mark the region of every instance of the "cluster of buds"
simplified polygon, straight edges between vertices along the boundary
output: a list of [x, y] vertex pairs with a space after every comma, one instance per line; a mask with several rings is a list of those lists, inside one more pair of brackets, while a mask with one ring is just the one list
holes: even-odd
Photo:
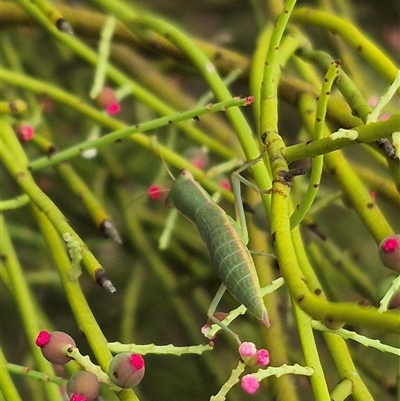
[[265, 367], [269, 365], [270, 361], [269, 353], [266, 349], [262, 349], [258, 350], [257, 349], [254, 343], [250, 342], [242, 342], [239, 347], [239, 353], [243, 361], [248, 365], [257, 365], [261, 367]]
[[[261, 367], [266, 367], [270, 364], [270, 359], [269, 352], [265, 349], [261, 349], [257, 350], [255, 344], [251, 342], [243, 342], [239, 347], [239, 353], [243, 361], [248, 365], [257, 365]], [[241, 379], [241, 386], [244, 391], [250, 394], [254, 394], [258, 390], [260, 385], [259, 382], [255, 376], [251, 374], [246, 374]]]
[[[111, 381], [120, 387], [125, 388], [133, 387], [140, 383], [145, 373], [145, 365], [143, 357], [138, 354], [122, 353], [114, 356], [109, 366], [109, 376]], [[36, 338], [36, 345], [40, 348], [43, 355], [49, 362], [63, 365], [67, 363], [72, 359], [68, 354], [76, 345], [72, 337], [65, 333], [60, 331], [55, 331], [50, 333], [46, 331], [41, 331]], [[67, 385], [67, 392], [70, 401], [93, 401], [97, 398], [100, 388], [99, 378], [93, 373], [86, 371], [78, 371], [69, 378]]]

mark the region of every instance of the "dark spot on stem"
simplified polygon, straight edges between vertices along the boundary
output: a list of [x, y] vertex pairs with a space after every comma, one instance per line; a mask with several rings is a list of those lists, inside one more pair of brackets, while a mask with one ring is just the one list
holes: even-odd
[[319, 117], [317, 118], [316, 119], [317, 122], [321, 122], [321, 120]]
[[306, 285], [307, 283], [307, 279], [305, 277], [301, 277], [301, 279]]
[[9, 105], [9, 109], [12, 115], [13, 114], [17, 114], [18, 112], [18, 108], [15, 102], [10, 102]]
[[358, 51], [361, 52], [362, 52], [363, 49], [361, 45], [358, 45], [357, 48]]
[[120, 138], [116, 140], [115, 139], [115, 143], [122, 143], [122, 139]]
[[294, 177], [296, 176], [303, 175], [305, 174], [305, 170], [301, 167], [297, 167], [297, 168], [290, 169], [289, 171], [285, 171], [283, 170], [279, 171], [279, 174], [282, 179], [283, 180], [287, 183], [291, 183], [292, 182]]
[[333, 167], [333, 168], [329, 170], [329, 171], [331, 175], [335, 175], [336, 171], [336, 167]]
[[267, 137], [267, 132], [263, 132], [265, 133], [262, 133], [261, 137], [262, 143], [263, 141], [264, 145]]
[[1, 259], [1, 260], [5, 262], [8, 258], [7, 255], [3, 254], [2, 253], [0, 257]]
[[57, 20], [55, 24], [57, 28], [57, 29], [61, 31], [62, 29], [62, 25], [65, 20], [64, 18], [61, 18], [57, 19]]
[[284, 10], [284, 13], [287, 14], [289, 13], [289, 10]]
[[328, 96], [332, 93], [329, 91], [327, 91], [326, 94]]
[[374, 204], [372, 203], [368, 203], [367, 206], [368, 209], [372, 209], [374, 206]]
[[312, 142], [311, 140], [310, 140], [306, 142], [306, 146]]
[[194, 120], [198, 122], [199, 120], [200, 122], [200, 118], [198, 116], [194, 116], [193, 119]]
[[47, 156], [50, 157], [56, 153], [57, 153], [57, 149], [55, 145], [54, 146], [53, 144], [49, 146], [47, 150]]
[[72, 35], [73, 35], [73, 30], [71, 26], [68, 22], [68, 21], [61, 17], [61, 18], [58, 19], [55, 24], [58, 30], [65, 33]]
[[303, 294], [301, 295], [297, 298], [297, 300], [299, 303], [303, 301], [305, 297], [305, 295]]
[[314, 294], [316, 295], [320, 295], [322, 292], [323, 291], [319, 288], [318, 288], [314, 290]]
[[169, 119], [168, 124], [171, 124], [174, 123], [170, 120]]
[[317, 184], [314, 184], [313, 186], [314, 188], [318, 188], [319, 186], [318, 182]]

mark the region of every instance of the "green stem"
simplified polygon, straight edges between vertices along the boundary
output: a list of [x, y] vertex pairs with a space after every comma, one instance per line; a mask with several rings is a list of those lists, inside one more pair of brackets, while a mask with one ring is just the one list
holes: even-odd
[[8, 364], [2, 349], [0, 347], [0, 373], [1, 377], [0, 386], [0, 392], [4, 396], [6, 401], [23, 401], [19, 394], [15, 385], [12, 380], [11, 376], [8, 369]]
[[[366, 396], [365, 400], [370, 400], [370, 396], [364, 384], [358, 375], [351, 356], [349, 352], [346, 344], [342, 338], [336, 336], [332, 337], [325, 333], [324, 337], [330, 351], [341, 380], [350, 379], [354, 384], [355, 394]], [[320, 284], [308, 260], [300, 235], [299, 229], [298, 227], [292, 231], [292, 236], [295, 247], [295, 252], [305, 280], [308, 286], [309, 291], [325, 303], [325, 297]], [[325, 319], [319, 319], [323, 321]]]
[[129, 127], [122, 123], [118, 125], [119, 129], [109, 134], [93, 140], [77, 144], [64, 151], [56, 153], [50, 157], [44, 157], [35, 161], [30, 164], [30, 168], [34, 171], [59, 163], [81, 154], [86, 150], [102, 147], [128, 137], [133, 141], [143, 147], [158, 153], [162, 156], [165, 161], [170, 162], [178, 167], [187, 166], [191, 164], [184, 159], [178, 158], [175, 153], [170, 151], [165, 147], [157, 143], [148, 136], [144, 135], [142, 132], [150, 131], [170, 124], [195, 118], [202, 115], [224, 110], [226, 108], [242, 106], [249, 102], [249, 97], [242, 99], [231, 99], [227, 101], [210, 105], [160, 118]]
[[324, 372], [321, 364], [320, 357], [316, 344], [313, 331], [311, 325], [311, 318], [305, 314], [303, 310], [294, 302], [293, 304], [296, 321], [301, 344], [306, 365], [314, 369], [314, 374], [310, 376], [310, 380], [314, 396], [316, 401], [330, 401], [329, 393], [325, 379]]
[[[291, 228], [297, 226], [303, 219], [309, 210], [313, 203], [317, 194], [321, 180], [323, 165], [323, 156], [321, 155], [313, 158], [310, 177], [307, 189], [302, 202], [293, 213], [290, 218]], [[317, 99], [317, 104], [313, 134], [313, 140], [317, 140], [322, 139], [324, 135], [325, 121], [327, 106], [333, 83], [337, 76], [339, 69], [338, 63], [331, 63], [326, 74], [321, 88], [319, 97]], [[307, 113], [313, 113], [313, 100], [308, 96], [302, 98], [299, 106], [300, 110], [307, 110]]]
[[[353, 385], [352, 395], [355, 401], [375, 401], [358, 373], [350, 354], [347, 349], [345, 341], [340, 337], [334, 334], [328, 333], [324, 333], [324, 338], [327, 344], [339, 374], [340, 380], [342, 381], [348, 379], [352, 381]], [[342, 351], [346, 350], [346, 352]]]
[[[27, 340], [36, 365], [40, 371], [48, 373], [50, 375], [55, 375], [52, 365], [48, 361], [44, 359], [40, 350], [35, 344], [35, 339], [41, 328], [41, 324], [30, 289], [24, 277], [23, 271], [19, 263], [7, 229], [4, 217], [0, 214], [1, 249], [1, 253], [8, 276], [10, 284], [13, 289], [14, 298], [20, 314], [25, 335]], [[47, 394], [48, 400], [62, 400], [62, 396], [57, 387], [44, 385], [44, 388]]]
[[361, 125], [353, 128], [358, 134], [357, 140], [352, 140], [344, 137], [333, 140], [329, 136], [316, 141], [305, 142], [289, 146], [282, 151], [289, 163], [309, 157], [312, 157], [323, 154], [327, 154], [343, 148], [347, 146], [359, 143], [368, 143], [373, 142], [383, 137], [387, 137], [400, 128], [400, 112], [391, 116], [388, 120], [371, 123], [367, 125]]
[[295, 0], [289, 0], [285, 2], [284, 8], [277, 21], [272, 32], [264, 65], [264, 71], [261, 89], [260, 120], [260, 132], [263, 143], [272, 143], [278, 133], [278, 84], [280, 75], [279, 66], [279, 61], [278, 56], [282, 38], [291, 14], [296, 2]]
[[67, 380], [57, 376], [52, 376], [48, 374], [39, 371], [33, 370], [27, 367], [14, 364], [8, 363], [7, 368], [9, 372], [22, 376], [24, 376], [47, 383], [49, 382], [56, 384], [61, 387], [62, 386], [66, 387]]
[[[285, 327], [285, 318], [281, 312], [280, 307], [280, 292], [274, 291], [263, 298], [267, 308], [271, 326], [268, 330], [262, 330], [261, 334], [263, 342], [263, 346], [268, 349], [271, 358], [270, 363], [274, 366], [280, 366], [288, 362], [290, 336]], [[282, 400], [287, 400], [296, 401], [300, 398], [297, 393], [292, 375], [284, 375], [278, 379], [276, 378], [271, 378], [272, 390], [275, 396], [279, 394]], [[265, 286], [272, 282], [274, 278], [273, 265], [272, 259], [260, 256], [254, 260], [261, 287]], [[265, 248], [268, 243], [268, 238], [267, 234], [256, 229], [250, 220], [247, 224], [249, 232], [249, 240], [248, 249], [261, 250], [268, 252], [271, 250]], [[248, 190], [249, 197], [251, 196], [250, 200], [253, 201], [258, 197], [254, 191]]]

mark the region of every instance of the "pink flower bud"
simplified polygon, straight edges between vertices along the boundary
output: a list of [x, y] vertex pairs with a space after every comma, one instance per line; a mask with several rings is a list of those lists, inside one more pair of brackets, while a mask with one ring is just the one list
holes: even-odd
[[79, 394], [74, 394], [70, 397], [70, 401], [87, 401], [86, 397], [83, 396]]
[[260, 386], [260, 385], [257, 379], [253, 375], [249, 374], [244, 376], [241, 379], [241, 386], [243, 390], [249, 394], [253, 394], [257, 392]]
[[27, 123], [17, 123], [13, 125], [13, 127], [14, 131], [21, 142], [27, 142], [32, 140], [35, 134], [33, 126]]
[[134, 354], [126, 352], [115, 355], [110, 363], [109, 368], [108, 374], [111, 380], [117, 385], [124, 388], [128, 388], [133, 387], [140, 383], [144, 375], [145, 371], [145, 365], [143, 357], [139, 354]]
[[157, 200], [160, 199], [162, 192], [161, 186], [153, 184], [148, 187], [147, 192], [148, 197], [153, 200]]
[[227, 191], [231, 190], [231, 184], [229, 180], [225, 178], [224, 178], [219, 181], [219, 185], [222, 189], [229, 190]]
[[99, 382], [97, 378], [93, 373], [85, 371], [79, 371], [72, 375], [68, 381], [67, 386], [67, 392], [70, 397], [70, 401], [94, 401], [99, 393], [100, 387]]
[[264, 367], [269, 365], [270, 361], [270, 359], [269, 352], [265, 349], [261, 349], [257, 351], [257, 364]]
[[255, 344], [251, 342], [243, 342], [239, 347], [239, 354], [243, 357], [252, 357], [256, 355], [257, 351]]
[[379, 245], [379, 254], [381, 262], [388, 268], [398, 272], [400, 272], [400, 234], [395, 234], [385, 238]]
[[119, 112], [120, 110], [120, 105], [116, 96], [115, 91], [111, 87], [105, 86], [99, 95], [96, 100], [98, 105], [102, 108], [106, 110], [108, 114], [113, 115]]
[[44, 357], [49, 361], [55, 364], [64, 364], [68, 363], [72, 359], [66, 355], [66, 346], [70, 345], [74, 347], [76, 346], [75, 342], [72, 337], [65, 333], [60, 331], [55, 331], [51, 333], [45, 331], [41, 331], [38, 335], [35, 342], [37, 346], [39, 346]]
[[113, 103], [112, 103], [107, 106], [106, 110], [109, 115], [113, 115], [119, 113], [121, 109], [120, 104], [117, 102]]

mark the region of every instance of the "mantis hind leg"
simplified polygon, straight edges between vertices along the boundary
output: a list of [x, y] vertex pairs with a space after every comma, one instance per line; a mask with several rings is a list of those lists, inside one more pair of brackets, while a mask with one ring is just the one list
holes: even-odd
[[222, 297], [226, 290], [225, 284], [221, 284], [210, 305], [207, 314], [208, 318], [213, 324], [217, 324], [220, 328], [229, 334], [237, 341], [238, 345], [242, 344], [241, 343], [239, 336], [230, 329], [221, 321], [214, 316], [215, 311]]

